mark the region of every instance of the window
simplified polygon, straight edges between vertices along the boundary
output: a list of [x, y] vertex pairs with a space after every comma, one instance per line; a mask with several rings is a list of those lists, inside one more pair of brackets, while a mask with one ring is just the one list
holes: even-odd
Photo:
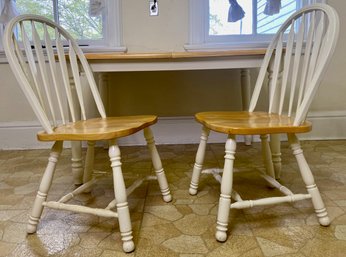
[[245, 13], [243, 18], [235, 22], [228, 22], [228, 14], [230, 5], [229, 0], [190, 0], [190, 43], [184, 47], [188, 50], [205, 49], [222, 49], [256, 47], [266, 47], [272, 36], [279, 28], [284, 21], [293, 13], [301, 8], [305, 5], [322, 1], [310, 0], [281, 0], [281, 7], [279, 13], [271, 15], [264, 14], [264, 9], [268, 0], [239, 0], [237, 1]]
[[108, 49], [114, 51], [123, 51], [126, 49], [122, 45], [122, 41], [120, 13], [120, 0], [103, 0], [104, 7], [99, 9], [92, 17], [89, 13], [90, 0], [16, 0], [16, 5], [19, 13], [21, 14], [30, 13], [44, 16], [56, 22], [69, 31], [74, 38], [78, 40], [79, 43], [85, 51], [95, 51], [99, 49], [103, 51]]

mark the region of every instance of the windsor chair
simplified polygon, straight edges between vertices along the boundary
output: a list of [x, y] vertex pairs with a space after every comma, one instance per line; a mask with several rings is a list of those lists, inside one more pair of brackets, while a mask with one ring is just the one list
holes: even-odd
[[[189, 191], [191, 195], [197, 194], [199, 180], [202, 172], [206, 146], [210, 131], [227, 134], [228, 138], [225, 145], [224, 167], [222, 173], [222, 178], [217, 177], [221, 183], [221, 190], [216, 229], [216, 239], [221, 242], [226, 241], [230, 209], [242, 209], [256, 206], [276, 204], [287, 202], [293, 202], [306, 199], [311, 199], [320, 224], [327, 227], [331, 222], [311, 171], [303, 154], [297, 134], [310, 132], [312, 124], [306, 120], [309, 107], [317, 90], [336, 45], [339, 29], [339, 20], [336, 11], [330, 6], [323, 4], [316, 4], [304, 8], [291, 15], [278, 31], [269, 45], [259, 72], [257, 81], [255, 85], [248, 112], [200, 112], [195, 115], [196, 121], [202, 124], [202, 132], [193, 170]], [[266, 168], [262, 177], [268, 182], [270, 186], [279, 189], [285, 196], [273, 197], [251, 200], [243, 200], [239, 194], [233, 190], [233, 174], [236, 146], [236, 135], [260, 135], [262, 148]], [[276, 180], [271, 153], [268, 140], [268, 135], [277, 135], [282, 133], [287, 134], [289, 143], [298, 165], [299, 170], [307, 190], [307, 194], [295, 194]], [[269, 85], [268, 104], [268, 111], [255, 111], [259, 97], [265, 86], [265, 78], [268, 70], [272, 70], [272, 79]], [[204, 170], [203, 173], [210, 173], [210, 170]]]
[[[27, 233], [35, 233], [44, 207], [90, 214], [106, 217], [118, 218], [119, 226], [125, 252], [130, 252], [134, 250], [132, 231], [127, 194], [131, 193], [144, 179], [139, 180], [126, 189], [121, 166], [120, 151], [116, 139], [130, 135], [142, 130], [148, 146], [156, 176], [149, 176], [145, 179], [157, 179], [164, 201], [168, 203], [172, 199], [166, 178], [150, 126], [157, 122], [157, 117], [153, 115], [147, 115], [112, 117], [107, 117], [91, 70], [83, 53], [70, 34], [59, 25], [43, 17], [35, 15], [21, 15], [12, 19], [7, 26], [4, 35], [4, 48], [8, 61], [19, 84], [44, 130], [36, 135], [39, 141], [54, 141], [51, 151], [47, 167], [43, 175], [28, 223]], [[70, 141], [88, 141], [88, 146], [86, 156], [83, 184], [72, 192], [55, 201], [47, 201], [47, 197], [59, 157], [65, 140]], [[109, 155], [113, 177], [115, 200], [111, 201], [104, 209], [66, 203], [76, 195], [84, 192], [88, 192], [96, 181], [92, 173], [94, 146], [97, 140], [109, 140]], [[85, 105], [92, 103], [86, 102], [85, 95], [86, 87], [89, 87], [94, 102], [99, 113], [100, 118], [89, 118]], [[82, 83], [80, 77], [81, 72], [85, 74], [87, 83]]]

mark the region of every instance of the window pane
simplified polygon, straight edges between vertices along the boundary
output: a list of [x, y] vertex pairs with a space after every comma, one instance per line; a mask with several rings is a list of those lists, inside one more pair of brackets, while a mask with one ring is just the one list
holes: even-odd
[[253, 14], [252, 16], [253, 11], [252, 0], [245, 0], [241, 1], [241, 6], [244, 10], [245, 14], [244, 18], [239, 21], [235, 22], [228, 22], [228, 12], [230, 4], [229, 5], [229, 0], [209, 0], [209, 12], [210, 16], [209, 23], [209, 35], [240, 35], [251, 34], [253, 33], [253, 29], [252, 25], [253, 21]]
[[103, 39], [102, 20], [101, 15], [97, 17], [89, 17], [89, 0], [58, 0], [59, 18], [59, 23], [72, 34], [75, 38], [82, 39]]
[[53, 4], [52, 0], [30, 0], [32, 1], [24, 0], [16, 0], [16, 3], [19, 13], [24, 14], [34, 14], [44, 16], [48, 18], [53, 20], [54, 19], [53, 10]]
[[[104, 38], [103, 33], [103, 29], [102, 16], [94, 17], [89, 17], [89, 0], [58, 0], [58, 10], [59, 24], [61, 25], [71, 33], [73, 37], [77, 39], [88, 40], [99, 40]], [[53, 0], [17, 0], [16, 2], [19, 12], [22, 14], [28, 13], [29, 14], [35, 14], [44, 16], [54, 21]]]
[[281, 3], [281, 8], [279, 13], [271, 16], [266, 15], [263, 13], [265, 6], [266, 0], [260, 0], [262, 1], [258, 1], [257, 16], [257, 33], [260, 34], [275, 34], [285, 20], [286, 21], [288, 17], [292, 14], [298, 9], [297, 2], [296, 0], [282, 0]]
[[244, 18], [236, 22], [228, 22], [228, 13], [230, 5], [229, 0], [209, 0], [209, 36], [226, 35], [245, 35], [268, 34], [274, 34], [285, 20], [293, 13], [301, 7], [298, 0], [281, 0], [281, 8], [279, 13], [270, 16], [263, 13], [267, 0], [246, 0], [238, 1], [239, 4], [245, 12]]

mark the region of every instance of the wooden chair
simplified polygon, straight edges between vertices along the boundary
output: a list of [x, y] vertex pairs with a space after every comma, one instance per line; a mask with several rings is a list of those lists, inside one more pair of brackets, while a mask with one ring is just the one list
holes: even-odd
[[[136, 187], [130, 187], [126, 190], [121, 167], [120, 151], [116, 140], [143, 130], [147, 142], [156, 176], [147, 176], [148, 179], [157, 178], [164, 202], [168, 202], [172, 199], [161, 161], [156, 148], [150, 126], [157, 122], [157, 117], [153, 115], [114, 117], [107, 117], [92, 72], [82, 51], [67, 31], [57, 24], [45, 18], [34, 15], [21, 15], [11, 20], [7, 26], [4, 36], [4, 48], [8, 61], [17, 80], [43, 128], [44, 132], [39, 132], [37, 136], [39, 141], [55, 141], [52, 148], [47, 167], [43, 175], [30, 217], [27, 232], [32, 233], [36, 232], [37, 226], [44, 207], [92, 214], [105, 217], [113, 217], [118, 218], [124, 252], [132, 252], [134, 247], [127, 195]], [[60, 153], [61, 153], [64, 140], [71, 141], [88, 141], [88, 146], [85, 164], [84, 183], [72, 192], [57, 201], [46, 201]], [[95, 182], [91, 175], [93, 161], [94, 143], [99, 140], [109, 140], [109, 155], [113, 175], [115, 199], [104, 209], [70, 204], [66, 203], [76, 195], [89, 190]], [[89, 86], [94, 103], [95, 103], [100, 116], [99, 118], [88, 118], [85, 105], [94, 104], [86, 101], [85, 96]], [[81, 72], [85, 74], [87, 83], [82, 83], [80, 77]], [[69, 50], [66, 58], [65, 51]]]
[[[268, 205], [307, 199], [311, 199], [320, 224], [326, 226], [330, 225], [330, 220], [318, 189], [315, 183], [313, 175], [306, 161], [296, 134], [310, 132], [311, 124], [306, 118], [309, 107], [317, 90], [336, 45], [339, 29], [339, 20], [336, 11], [329, 6], [322, 4], [315, 4], [301, 9], [291, 16], [281, 27], [269, 45], [262, 64], [250, 103], [249, 112], [202, 112], [195, 115], [196, 120], [203, 125], [202, 133], [197, 153], [189, 191], [191, 195], [196, 195], [205, 155], [206, 144], [210, 130], [228, 135], [225, 147], [224, 167], [221, 182], [221, 190], [216, 229], [216, 239], [222, 242], [226, 240], [230, 209], [240, 209], [263, 205]], [[279, 189], [286, 196], [265, 198], [253, 200], [243, 200], [239, 194], [232, 190], [233, 174], [236, 146], [236, 135], [260, 135], [266, 168], [266, 174], [262, 175], [272, 187]], [[267, 139], [268, 135], [275, 135], [283, 133], [287, 134], [289, 143], [297, 162], [303, 180], [306, 185], [307, 194], [295, 194], [278, 182], [275, 177], [270, 147]], [[271, 70], [269, 86], [269, 100], [268, 111], [254, 111], [261, 92], [265, 86], [265, 77], [269, 69]], [[236, 201], [231, 204], [231, 198]]]

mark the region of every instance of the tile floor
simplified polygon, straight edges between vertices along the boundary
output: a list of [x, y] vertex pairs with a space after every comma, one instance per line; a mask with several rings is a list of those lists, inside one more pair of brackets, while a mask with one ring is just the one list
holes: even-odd
[[[200, 190], [197, 196], [191, 196], [187, 193], [197, 145], [170, 145], [158, 146], [174, 200], [170, 203], [165, 203], [161, 200], [156, 182], [152, 181], [142, 184], [129, 198], [136, 250], [131, 254], [122, 253], [117, 220], [54, 210], [45, 210], [36, 234], [27, 236], [25, 230], [27, 219], [48, 154], [48, 150], [8, 151], [0, 151], [0, 256], [168, 256], [191, 257], [214, 256], [278, 256], [293, 257], [324, 256], [346, 256], [346, 141], [307, 141], [302, 143], [305, 154], [310, 164], [332, 220], [332, 225], [326, 228], [319, 226], [309, 201], [243, 210], [231, 210], [229, 238], [225, 243], [219, 243], [214, 239], [215, 223], [219, 193], [219, 185], [209, 174], [201, 177]], [[245, 198], [260, 195], [279, 194], [274, 190], [268, 188], [262, 179], [258, 177], [254, 171], [263, 170], [259, 143], [249, 147], [239, 143], [236, 162], [235, 187]], [[137, 178], [137, 174], [150, 174], [151, 164], [145, 147], [122, 147], [123, 169], [127, 183]], [[70, 171], [70, 150], [65, 150], [62, 154], [50, 195], [55, 198], [73, 187]], [[283, 165], [282, 182], [297, 192], [305, 192], [294, 160], [285, 142], [282, 151]], [[76, 201], [102, 207], [112, 196], [111, 177], [107, 177], [98, 182], [91, 193], [79, 196]], [[220, 144], [209, 144], [204, 167], [222, 167], [224, 146]], [[108, 170], [107, 151], [101, 148], [97, 150], [96, 170]]]

